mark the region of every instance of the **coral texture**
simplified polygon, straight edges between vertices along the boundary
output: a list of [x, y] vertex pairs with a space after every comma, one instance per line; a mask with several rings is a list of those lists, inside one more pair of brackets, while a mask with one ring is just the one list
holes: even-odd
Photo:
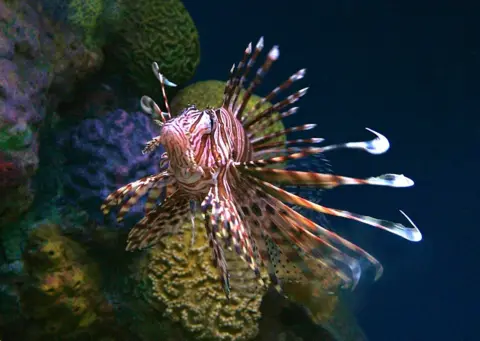
[[120, 23], [117, 30], [113, 36], [107, 50], [114, 70], [121, 72], [125, 71], [128, 76], [142, 92], [152, 97], [161, 94], [157, 79], [153, 76], [151, 68], [152, 62], [157, 62], [162, 73], [170, 80], [179, 85], [185, 84], [193, 75], [199, 63], [200, 57], [199, 38], [194, 22], [180, 0], [138, 0], [136, 1], [119, 1]]
[[[83, 208], [94, 218], [103, 221], [103, 216], [100, 211], [100, 206], [102, 202], [111, 192], [128, 183], [148, 175], [158, 173], [160, 156], [162, 152], [161, 148], [150, 154], [143, 155], [142, 151], [147, 141], [158, 134], [158, 128], [148, 115], [141, 113], [128, 113], [122, 110], [116, 110], [102, 117], [84, 120], [80, 124], [57, 134], [57, 141], [65, 161], [63, 166], [62, 173], [65, 196]], [[139, 203], [131, 212], [130, 218], [125, 221], [132, 222], [139, 218], [138, 213], [144, 214]]]
[[[239, 341], [253, 339], [258, 332], [258, 322], [261, 316], [260, 311], [260, 305], [266, 288], [259, 283], [253, 272], [238, 256], [230, 251], [225, 252], [231, 274], [231, 296], [228, 302], [223, 290], [218, 272], [212, 263], [211, 252], [205, 230], [198, 227], [194, 243], [192, 247], [191, 225], [187, 223], [184, 227], [182, 234], [169, 236], [162, 239], [160, 244], [149, 251], [146, 259], [142, 260], [139, 272], [146, 288], [148, 288], [147, 299], [173, 321], [179, 322], [187, 331], [193, 334], [196, 340], [220, 340]], [[196, 219], [196, 226], [202, 226], [202, 220]], [[268, 277], [263, 276], [263, 280], [268, 284]]]
[[80, 0], [40, 0], [39, 3], [44, 13], [54, 20], [69, 25], [75, 32], [80, 34], [84, 43], [88, 47], [93, 47], [98, 46], [99, 40], [97, 36], [99, 33], [101, 26], [105, 0], [84, 1]]
[[[310, 334], [287, 329], [281, 321], [279, 300], [273, 300], [270, 310], [274, 312], [275, 334], [269, 334], [273, 321], [260, 333], [263, 300], [267, 291], [248, 266], [234, 253], [226, 251], [231, 279], [230, 301], [226, 299], [202, 223], [196, 219], [196, 237], [192, 246], [192, 228], [187, 222], [181, 234], [166, 236], [159, 245], [145, 252], [124, 253], [125, 232], [113, 227], [129, 227], [143, 215], [142, 203], [137, 204], [122, 225], [103, 217], [99, 209], [104, 198], [122, 185], [159, 171], [160, 149], [147, 156], [141, 153], [145, 143], [160, 132], [150, 118], [126, 105], [132, 97], [123, 95], [131, 82], [137, 85], [126, 91], [138, 101], [136, 91], [140, 90], [151, 97], [161, 96], [159, 84], [151, 71], [151, 62], [159, 62], [161, 71], [172, 81], [182, 86], [193, 76], [200, 57], [198, 33], [192, 20], [180, 0], [76, 0], [0, 1], [0, 169], [0, 330], [0, 340], [59, 340], [174, 341], [183, 340], [226, 341], [269, 340], [273, 339], [298, 340]], [[327, 273], [322, 283], [286, 282], [285, 290], [291, 300], [306, 307], [311, 319], [320, 324], [342, 329], [349, 321], [339, 309], [338, 296], [327, 291], [333, 284]], [[207, 81], [194, 84], [179, 92], [172, 103], [174, 113], [193, 102], [200, 109], [221, 104], [225, 82]], [[100, 73], [90, 77], [104, 62], [99, 48], [109, 33], [108, 61]], [[105, 83], [104, 75], [118, 79], [118, 90]], [[283, 130], [283, 125], [279, 122], [265, 133]], [[82, 120], [66, 128], [73, 116]], [[247, 110], [261, 99], [255, 95]], [[82, 80], [83, 96], [75, 88]], [[32, 187], [36, 189], [35, 204], [30, 206], [34, 196]], [[299, 318], [311, 324], [305, 313]], [[269, 283], [266, 273], [262, 273], [264, 283]], [[27, 212], [20, 222], [15, 219]], [[130, 111], [112, 109], [121, 107]]]
[[111, 310], [100, 291], [100, 276], [95, 264], [89, 259], [84, 249], [77, 243], [61, 234], [59, 226], [48, 224], [42, 224], [30, 233], [24, 254], [24, 265], [29, 278], [21, 291], [20, 295], [24, 313], [34, 320], [37, 326], [43, 326], [42, 334], [63, 338], [80, 335], [86, 333], [92, 334], [92, 330], [96, 328], [101, 324], [112, 320]]
[[[20, 215], [24, 210], [12, 210], [12, 201], [15, 197], [20, 200], [17, 207], [28, 208], [33, 198], [29, 180], [38, 168], [38, 128], [45, 117], [47, 107], [54, 108], [62, 97], [70, 94], [75, 83], [97, 69], [102, 63], [101, 53], [88, 50], [71, 31], [64, 27], [57, 26], [25, 1], [14, 2], [0, 2], [0, 77], [1, 81], [0, 86], [0, 150], [4, 156], [12, 165], [18, 172], [16, 179], [18, 186], [11, 186], [0, 199], [0, 214], [5, 210], [5, 206], [9, 207], [9, 214], [1, 214], [0, 226]], [[20, 194], [26, 191], [27, 195]]]

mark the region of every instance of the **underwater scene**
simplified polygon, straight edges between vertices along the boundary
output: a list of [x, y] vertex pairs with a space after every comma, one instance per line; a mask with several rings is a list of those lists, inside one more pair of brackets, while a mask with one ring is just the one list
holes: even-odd
[[[0, 0], [0, 341], [385, 341], [474, 340], [452, 325], [463, 319], [434, 312], [444, 289], [430, 289], [436, 267], [433, 262], [431, 209], [430, 176], [425, 144], [420, 109], [400, 102], [403, 86], [420, 83], [406, 69], [406, 59], [386, 50], [408, 38], [391, 32], [410, 8], [399, 3], [367, 5], [354, 1], [285, 1], [97, 0]], [[453, 324], [435, 337], [430, 331], [448, 319]], [[406, 117], [420, 117], [413, 129]], [[400, 78], [406, 81], [402, 86], [393, 86]]]

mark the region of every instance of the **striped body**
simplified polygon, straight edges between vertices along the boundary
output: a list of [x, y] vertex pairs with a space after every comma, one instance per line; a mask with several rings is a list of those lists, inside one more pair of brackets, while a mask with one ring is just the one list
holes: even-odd
[[[164, 235], [180, 233], [182, 225], [190, 219], [194, 230], [193, 218], [198, 203], [202, 212], [212, 254], [227, 296], [230, 290], [229, 281], [230, 276], [224, 254], [225, 247], [234, 250], [260, 278], [259, 266], [266, 268], [275, 287], [281, 291], [281, 277], [295, 273], [295, 280], [307, 281], [323, 276], [326, 268], [348, 286], [354, 288], [360, 278], [362, 260], [366, 260], [376, 271], [375, 279], [381, 276], [383, 269], [380, 263], [369, 253], [333, 232], [299, 214], [290, 205], [296, 205], [329, 215], [358, 221], [389, 232], [411, 241], [419, 241], [422, 237], [420, 231], [404, 213], [412, 227], [392, 222], [319, 205], [274, 185], [310, 186], [324, 190], [347, 185], [373, 185], [395, 187], [410, 187], [414, 182], [402, 175], [390, 174], [362, 179], [336, 175], [266, 168], [272, 164], [278, 164], [340, 149], [359, 149], [372, 154], [380, 154], [389, 150], [389, 143], [385, 136], [366, 128], [377, 137], [371, 141], [351, 142], [317, 147], [311, 146], [323, 142], [321, 138], [299, 139], [275, 142], [275, 138], [293, 132], [299, 132], [314, 128], [316, 124], [305, 124], [269, 134], [263, 133], [279, 120], [296, 113], [298, 108], [284, 109], [306, 95], [307, 88], [301, 89], [264, 109], [260, 109], [281, 92], [305, 76], [305, 69], [299, 70], [265, 96], [249, 112], [245, 110], [252, 95], [273, 63], [279, 58], [279, 48], [274, 46], [248, 86], [244, 88], [247, 77], [263, 48], [263, 37], [253, 49], [249, 43], [239, 64], [232, 66], [220, 108], [200, 110], [191, 105], [175, 118], [171, 117], [164, 86], [175, 86], [160, 73], [157, 64], [153, 63], [153, 72], [160, 82], [167, 112], [163, 112], [153, 100], [145, 96], [140, 100], [144, 111], [159, 118], [155, 120], [162, 128], [161, 134], [147, 143], [144, 152], [149, 152], [162, 144], [166, 151], [160, 163], [168, 166], [162, 173], [146, 177], [122, 187], [107, 197], [101, 208], [106, 215], [113, 206], [122, 205], [116, 219], [120, 220], [141, 197], [148, 194], [145, 215], [128, 234], [127, 250], [142, 249], [156, 244]], [[274, 117], [272, 112], [281, 112]]]
[[160, 139], [165, 148], [169, 162], [169, 171], [175, 178], [179, 187], [195, 199], [205, 197], [215, 180], [228, 182], [228, 172], [225, 168], [229, 163], [238, 162], [252, 161], [252, 146], [241, 123], [230, 110], [223, 108], [215, 109], [197, 110], [193, 105], [181, 111], [180, 115], [167, 122], [162, 128]]

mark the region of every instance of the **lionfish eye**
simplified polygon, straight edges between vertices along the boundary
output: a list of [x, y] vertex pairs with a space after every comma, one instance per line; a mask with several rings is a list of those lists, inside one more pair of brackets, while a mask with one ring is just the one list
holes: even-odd
[[210, 127], [213, 132], [214, 127], [217, 122], [217, 118], [214, 110], [207, 110], [207, 114], [209, 115], [210, 121]]

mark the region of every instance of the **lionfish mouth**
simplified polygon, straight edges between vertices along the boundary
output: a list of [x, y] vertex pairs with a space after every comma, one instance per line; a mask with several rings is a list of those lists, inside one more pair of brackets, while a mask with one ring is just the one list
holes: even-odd
[[[225, 144], [222, 140], [213, 140], [213, 147], [219, 154], [230, 145], [234, 145], [236, 155], [249, 155], [230, 161], [210, 183], [208, 193], [200, 204], [215, 265], [219, 270], [221, 280], [228, 297], [230, 275], [224, 253], [224, 249], [232, 249], [247, 262], [260, 279], [260, 266], [268, 271], [272, 283], [281, 291], [281, 280], [308, 281], [324, 277], [326, 269], [334, 274], [348, 286], [355, 287], [361, 277], [360, 259], [365, 259], [375, 268], [377, 280], [381, 275], [384, 269], [378, 260], [361, 248], [297, 212], [292, 207], [301, 207], [328, 215], [345, 218], [373, 226], [414, 242], [422, 240], [421, 233], [409, 217], [401, 211], [412, 226], [408, 227], [401, 224], [323, 206], [308, 200], [279, 187], [285, 185], [301, 187], [306, 186], [322, 189], [330, 189], [346, 185], [370, 185], [394, 187], [413, 187], [413, 181], [403, 175], [389, 174], [362, 179], [323, 173], [297, 171], [267, 167], [340, 149], [358, 149], [374, 155], [385, 153], [390, 147], [388, 139], [374, 130], [367, 128], [376, 137], [368, 141], [342, 143], [320, 147], [313, 146], [323, 142], [322, 138], [299, 139], [276, 143], [275, 138], [288, 133], [312, 129], [316, 125], [308, 124], [289, 128], [270, 134], [264, 133], [278, 121], [297, 112], [297, 107], [281, 111], [305, 95], [308, 88], [302, 89], [263, 109], [276, 95], [304, 77], [305, 69], [300, 70], [274, 89], [247, 112], [246, 107], [253, 93], [271, 66], [279, 57], [279, 48], [274, 46], [241, 97], [240, 93], [248, 74], [264, 47], [262, 37], [253, 49], [250, 43], [245, 50], [243, 58], [237, 66], [233, 66], [225, 89], [222, 106], [218, 110], [222, 119], [218, 126], [211, 120], [212, 128], [224, 129], [219, 136], [232, 136]], [[193, 225], [193, 212], [190, 206], [191, 195], [185, 192], [171, 173], [165, 172], [149, 176], [124, 186], [107, 197], [102, 209], [106, 215], [113, 206], [121, 205], [131, 193], [131, 197], [121, 206], [117, 219], [121, 220], [131, 207], [144, 195], [148, 194], [145, 217], [138, 222], [129, 233], [127, 250], [142, 249], [156, 244], [163, 236], [180, 233], [183, 226], [190, 216]], [[171, 118], [170, 111], [165, 93], [165, 85], [170, 85], [154, 62], [153, 69], [162, 86], [166, 111], [162, 112], [151, 99], [142, 104], [147, 113], [156, 114], [160, 119]], [[160, 138], [156, 137], [147, 144], [146, 152], [151, 151], [160, 144]], [[156, 204], [161, 192], [166, 189], [167, 195], [160, 205]], [[191, 154], [196, 152], [191, 145], [187, 152]], [[246, 144], [239, 136], [244, 136], [249, 140]], [[237, 127], [234, 133], [226, 127]]]

